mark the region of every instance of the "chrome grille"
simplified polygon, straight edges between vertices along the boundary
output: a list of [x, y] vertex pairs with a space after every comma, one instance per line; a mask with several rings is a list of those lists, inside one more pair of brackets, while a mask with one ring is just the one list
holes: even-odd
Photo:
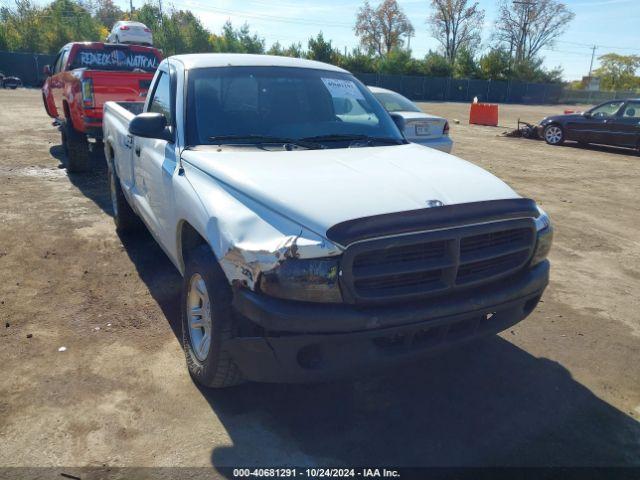
[[464, 226], [437, 231], [404, 235], [358, 242], [349, 246], [343, 255], [341, 285], [345, 299], [354, 303], [366, 303], [417, 298], [438, 295], [465, 288], [486, 284], [512, 274], [525, 265], [531, 256], [535, 245], [535, 227], [532, 219], [517, 219], [470, 226]]

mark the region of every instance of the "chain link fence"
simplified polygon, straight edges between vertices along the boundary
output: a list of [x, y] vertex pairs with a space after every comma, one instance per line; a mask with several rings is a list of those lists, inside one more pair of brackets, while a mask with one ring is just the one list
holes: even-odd
[[561, 84], [548, 84], [506, 81], [497, 81], [473, 79], [461, 79], [379, 74], [373, 73], [358, 73], [354, 75], [367, 85], [385, 88], [396, 91], [415, 101], [441, 101], [470, 102], [477, 97], [480, 102], [501, 103], [544, 104], [596, 104], [609, 100], [639, 97], [640, 93], [631, 91], [590, 91], [565, 89]]
[[[415, 101], [438, 101], [471, 102], [476, 96], [481, 102], [536, 104], [596, 104], [612, 99], [636, 97], [640, 94], [632, 92], [589, 91], [564, 89], [562, 85], [471, 79], [461, 79], [367, 73], [354, 73], [366, 85], [381, 87], [396, 91]], [[39, 86], [44, 82], [43, 66], [54, 62], [55, 55], [12, 52], [0, 52], [0, 72], [21, 78], [25, 86]]]
[[12, 52], [4, 52], [0, 51], [0, 71], [8, 76], [16, 76], [21, 78], [25, 86], [39, 86], [44, 82], [43, 66], [54, 63], [55, 55]]

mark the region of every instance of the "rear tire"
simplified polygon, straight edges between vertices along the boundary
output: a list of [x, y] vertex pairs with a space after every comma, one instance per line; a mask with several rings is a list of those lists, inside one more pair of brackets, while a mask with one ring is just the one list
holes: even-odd
[[183, 281], [181, 307], [183, 347], [189, 372], [196, 382], [206, 387], [221, 388], [237, 385], [244, 381], [241, 373], [228, 352], [226, 345], [233, 336], [233, 318], [231, 308], [232, 292], [226, 278], [208, 245], [201, 245], [190, 252], [187, 256]]
[[88, 171], [90, 157], [89, 146], [86, 135], [74, 129], [69, 120], [67, 120], [62, 127], [61, 132], [61, 138], [66, 157], [66, 168], [69, 173], [76, 173]]
[[120, 233], [124, 233], [139, 230], [143, 224], [129, 204], [124, 194], [118, 177], [113, 167], [109, 165], [109, 179], [110, 193], [112, 205], [114, 222], [116, 226], [116, 230]]
[[543, 133], [543, 137], [547, 144], [555, 146], [560, 145], [564, 142], [564, 132], [561, 126], [555, 123], [545, 126]]

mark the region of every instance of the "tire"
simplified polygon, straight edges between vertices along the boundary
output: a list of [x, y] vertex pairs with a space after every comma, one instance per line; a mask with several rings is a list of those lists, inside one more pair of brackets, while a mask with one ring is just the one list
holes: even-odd
[[[226, 344], [233, 336], [233, 318], [231, 308], [232, 292], [226, 278], [208, 245], [201, 245], [190, 252], [187, 256], [183, 281], [181, 307], [183, 347], [189, 372], [196, 382], [206, 387], [221, 388], [237, 385], [244, 382], [241, 372], [235, 364], [226, 348]], [[193, 314], [197, 309], [199, 313]]]
[[123, 233], [140, 230], [142, 223], [140, 219], [130, 206], [124, 194], [118, 177], [114, 168], [110, 165], [108, 171], [111, 202], [112, 204], [114, 222], [116, 226], [116, 230], [120, 233]]
[[61, 138], [66, 158], [66, 168], [69, 173], [78, 173], [87, 171], [89, 168], [89, 162], [90, 158], [89, 145], [85, 134], [79, 132], [74, 129], [68, 119], [61, 128]]
[[557, 124], [553, 123], [546, 126], [543, 132], [543, 137], [547, 144], [556, 146], [558, 145], [562, 145], [564, 141], [564, 132], [561, 126]]
[[115, 43], [118, 44], [120, 43], [119, 37], [116, 35], [115, 38]]

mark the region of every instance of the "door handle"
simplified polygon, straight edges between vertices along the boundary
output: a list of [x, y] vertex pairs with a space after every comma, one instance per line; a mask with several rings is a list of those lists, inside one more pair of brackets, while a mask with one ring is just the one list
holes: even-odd
[[134, 150], [136, 155], [137, 156], [139, 157], [141, 152], [141, 148], [138, 146], [136, 146]]

